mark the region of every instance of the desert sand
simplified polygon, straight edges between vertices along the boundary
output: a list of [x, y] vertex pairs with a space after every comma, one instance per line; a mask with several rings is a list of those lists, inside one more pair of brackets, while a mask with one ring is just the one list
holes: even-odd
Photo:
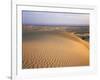
[[36, 33], [32, 33], [25, 37], [25, 39], [23, 36], [22, 47], [23, 52], [22, 55], [22, 67], [23, 69], [36, 68], [41, 68], [60, 67], [77, 66], [88, 66], [89, 64], [89, 43], [81, 39], [74, 34], [66, 32], [34, 32]]

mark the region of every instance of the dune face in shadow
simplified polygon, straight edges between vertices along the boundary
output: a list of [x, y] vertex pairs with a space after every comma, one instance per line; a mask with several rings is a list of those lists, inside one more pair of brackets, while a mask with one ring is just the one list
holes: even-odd
[[33, 32], [25, 34], [23, 34], [22, 49], [22, 68], [25, 69], [34, 68], [38, 68], [59, 67], [77, 66], [88, 66], [89, 64], [89, 46], [88, 42], [85, 41], [81, 39], [74, 34], [67, 32], [51, 31], [36, 31], [38, 32], [33, 31]]

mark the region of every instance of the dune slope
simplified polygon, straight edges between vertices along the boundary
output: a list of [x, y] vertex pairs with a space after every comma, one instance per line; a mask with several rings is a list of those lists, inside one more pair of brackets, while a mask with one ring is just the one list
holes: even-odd
[[86, 42], [82, 40], [75, 35], [70, 33], [64, 32], [35, 32], [30, 34], [25, 37], [23, 37], [22, 46], [23, 53], [22, 58], [23, 59], [22, 62], [22, 67], [23, 69], [32, 68], [39, 68], [56, 67], [60, 67], [77, 66], [85, 66], [89, 65], [89, 44]]

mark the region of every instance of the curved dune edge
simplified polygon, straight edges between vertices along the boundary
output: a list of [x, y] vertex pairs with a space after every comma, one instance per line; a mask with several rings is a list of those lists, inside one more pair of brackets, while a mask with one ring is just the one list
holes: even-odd
[[[45, 37], [48, 37], [46, 38], [45, 42], [43, 37], [41, 40], [34, 40], [34, 39], [30, 41], [23, 41], [23, 56], [22, 60], [23, 58], [22, 67], [23, 69], [32, 68], [39, 68], [56, 67], [60, 67], [77, 66], [84, 66], [89, 65], [89, 46], [88, 42], [85, 41], [81, 39], [74, 34], [67, 32], [56, 32], [55, 34], [55, 32], [51, 34]], [[69, 46], [67, 45], [66, 40], [67, 40], [72, 43], [67, 43], [69, 44]], [[60, 43], [59, 40], [59, 39], [61, 39]], [[58, 41], [58, 42], [56, 41], [57, 39]], [[72, 45], [71, 47], [70, 44]], [[66, 49], [67, 48], [69, 49]], [[76, 49], [73, 49], [74, 48]]]
[[74, 40], [78, 42], [79, 42], [84, 45], [89, 49], [89, 43], [83, 40], [74, 34], [72, 33], [67, 32], [63, 32], [66, 36], [69, 35], [71, 35], [69, 37], [73, 39], [71, 40]]

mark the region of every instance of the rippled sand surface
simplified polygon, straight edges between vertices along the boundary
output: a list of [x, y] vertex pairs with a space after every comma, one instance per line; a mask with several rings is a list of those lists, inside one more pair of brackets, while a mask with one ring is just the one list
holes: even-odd
[[60, 67], [77, 66], [85, 66], [89, 65], [89, 46], [88, 42], [86, 42], [82, 40], [78, 37], [75, 35], [71, 33], [65, 32], [34, 32], [32, 33], [31, 33], [25, 36], [23, 36], [22, 47], [22, 52], [23, 50], [22, 57], [22, 67], [23, 69], [36, 68], [41, 68], [56, 67]]

